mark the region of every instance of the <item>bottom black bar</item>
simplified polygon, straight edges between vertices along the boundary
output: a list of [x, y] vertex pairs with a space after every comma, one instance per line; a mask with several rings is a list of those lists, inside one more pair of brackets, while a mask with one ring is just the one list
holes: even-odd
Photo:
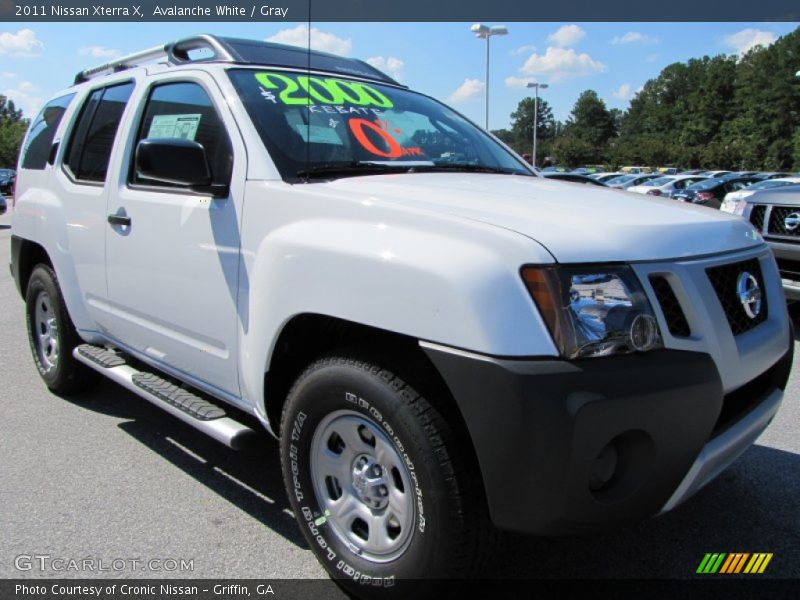
[[[723, 598], [730, 600], [742, 598], [767, 598], [771, 600], [797, 597], [798, 579], [769, 579], [761, 575], [703, 575], [692, 579], [674, 580], [647, 580], [635, 579], [591, 580], [587, 579], [402, 581], [364, 583], [360, 598], [442, 598], [519, 599], [532, 598], [645, 598], [649, 599]], [[344, 599], [348, 597], [332, 580], [279, 579], [261, 580], [163, 579], [7, 579], [0, 581], [0, 597], [4, 600], [40, 599], [47, 600], [81, 600], [93, 598], [113, 600], [148, 599], [237, 600], [243, 598], [288, 600], [307, 600]]]

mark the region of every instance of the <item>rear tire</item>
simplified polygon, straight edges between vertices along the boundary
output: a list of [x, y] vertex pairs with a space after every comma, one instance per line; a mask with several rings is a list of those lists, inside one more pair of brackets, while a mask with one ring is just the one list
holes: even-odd
[[29, 343], [36, 368], [49, 389], [56, 394], [67, 394], [86, 389], [96, 383], [98, 377], [96, 373], [73, 358], [72, 352], [76, 346], [82, 343], [68, 314], [55, 273], [49, 265], [39, 264], [34, 269], [28, 282], [26, 293], [26, 320]]
[[459, 437], [443, 414], [419, 393], [389, 371], [372, 363], [348, 357], [328, 357], [315, 362], [299, 377], [288, 396], [281, 422], [281, 464], [291, 506], [303, 533], [318, 560], [347, 592], [360, 596], [420, 594], [423, 579], [463, 578], [477, 575], [493, 546], [494, 530], [489, 521], [479, 476]]

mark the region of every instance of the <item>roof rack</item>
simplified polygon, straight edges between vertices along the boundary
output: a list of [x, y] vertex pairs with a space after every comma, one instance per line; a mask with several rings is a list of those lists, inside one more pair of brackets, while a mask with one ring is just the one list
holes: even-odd
[[[81, 71], [75, 77], [75, 84], [86, 82], [93, 78], [156, 62], [172, 65], [200, 62], [218, 62], [248, 65], [263, 65], [310, 69], [341, 73], [397, 86], [402, 86], [383, 72], [363, 61], [294, 46], [251, 40], [221, 37], [204, 34], [186, 38], [125, 56], [101, 65]], [[205, 50], [199, 57], [193, 52]]]

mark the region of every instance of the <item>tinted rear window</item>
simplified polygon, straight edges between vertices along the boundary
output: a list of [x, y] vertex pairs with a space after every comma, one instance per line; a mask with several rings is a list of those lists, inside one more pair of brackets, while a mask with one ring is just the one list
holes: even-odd
[[82, 111], [73, 133], [68, 152], [67, 166], [76, 178], [89, 181], [100, 182], [105, 181], [112, 148], [123, 113], [134, 86], [132, 82], [93, 91], [89, 97]]
[[33, 122], [25, 139], [21, 156], [21, 168], [41, 170], [45, 168], [50, 155], [55, 134], [66, 110], [76, 94], [68, 94], [55, 99], [45, 105]]

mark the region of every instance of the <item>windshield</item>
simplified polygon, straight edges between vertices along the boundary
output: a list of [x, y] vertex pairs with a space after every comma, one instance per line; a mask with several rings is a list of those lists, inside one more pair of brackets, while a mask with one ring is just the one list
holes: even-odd
[[482, 171], [534, 176], [517, 158], [481, 130], [453, 111], [433, 99], [410, 91], [376, 83], [367, 83], [340, 77], [312, 76], [286, 71], [236, 69], [227, 71], [261, 138], [285, 181], [298, 182], [315, 176], [330, 177], [404, 171], [441, 170]]

